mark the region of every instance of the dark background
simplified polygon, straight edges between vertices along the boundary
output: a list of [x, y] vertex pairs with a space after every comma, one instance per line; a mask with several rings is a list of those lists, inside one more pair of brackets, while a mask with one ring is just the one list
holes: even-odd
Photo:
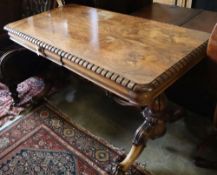
[[193, 0], [192, 5], [193, 8], [197, 8], [204, 9], [208, 10], [217, 11], [217, 0]]

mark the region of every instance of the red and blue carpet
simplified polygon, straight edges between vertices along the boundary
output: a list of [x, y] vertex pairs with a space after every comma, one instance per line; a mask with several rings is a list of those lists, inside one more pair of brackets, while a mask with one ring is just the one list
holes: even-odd
[[[45, 104], [37, 108], [31, 113], [23, 117], [7, 128], [0, 133], [0, 174], [8, 175], [15, 174], [56, 174], [60, 175], [64, 174], [81, 175], [94, 175], [109, 174], [112, 164], [116, 158], [122, 154], [122, 152], [100, 139], [93, 135], [89, 132], [69, 122], [68, 117], [54, 108], [47, 104]], [[147, 173], [137, 166], [133, 166], [128, 173], [130, 175], [145, 175]]]
[[18, 104], [14, 105], [14, 101], [11, 95], [11, 93], [6, 85], [0, 82], [0, 127], [2, 126], [10, 120], [14, 119], [14, 117], [18, 115], [33, 104], [33, 102], [35, 102], [43, 98], [43, 96], [50, 95], [59, 89], [54, 86], [52, 87], [46, 85], [43, 79], [43, 78], [35, 76], [36, 77], [31, 77], [22, 82], [18, 84], [17, 88], [18, 96], [20, 100]]

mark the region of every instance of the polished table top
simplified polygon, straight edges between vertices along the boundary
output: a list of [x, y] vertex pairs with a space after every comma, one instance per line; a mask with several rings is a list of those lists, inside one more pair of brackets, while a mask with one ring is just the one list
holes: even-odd
[[[78, 5], [68, 5], [9, 24], [5, 28], [9, 33], [11, 39], [32, 50], [35, 50], [33, 44], [39, 47], [36, 51], [44, 54], [44, 56], [54, 58], [56, 54], [60, 56], [60, 62], [86, 78], [122, 97], [128, 100], [132, 98], [134, 102], [143, 103], [136, 94], [142, 93], [144, 98], [144, 91], [149, 92], [153, 91], [154, 94], [158, 95], [181, 75], [195, 64], [200, 61], [199, 57], [205, 54], [206, 44], [205, 44], [209, 37], [209, 33], [200, 32], [150, 20], [107, 11]], [[87, 72], [83, 70], [77, 70], [71, 62], [85, 68]], [[157, 80], [160, 85], [155, 87], [153, 82]], [[92, 75], [89, 71], [93, 72], [97, 75]], [[108, 82], [100, 79], [108, 79]], [[160, 76], [162, 80], [158, 80]], [[114, 83], [114, 85], [108, 85]], [[155, 93], [155, 89], [158, 89]]]

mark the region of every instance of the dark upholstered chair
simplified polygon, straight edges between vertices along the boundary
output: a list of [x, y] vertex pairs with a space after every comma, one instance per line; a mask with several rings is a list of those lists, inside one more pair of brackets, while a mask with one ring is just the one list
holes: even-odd
[[[38, 75], [42, 74], [41, 73], [47, 69], [50, 62], [44, 59], [40, 58], [35, 54], [31, 52], [24, 48], [22, 48], [19, 46], [14, 44], [6, 48], [0, 52], [0, 73], [1, 81], [3, 81], [9, 88], [11, 92], [15, 102], [16, 104], [19, 100], [18, 95], [16, 90], [17, 86], [17, 84], [31, 76]], [[62, 5], [61, 0], [18, 0], [20, 1], [19, 8], [21, 9], [19, 13], [20, 18], [26, 17], [32, 15], [48, 10], [55, 7], [59, 4], [60, 5]]]
[[28, 78], [32, 76], [39, 76], [43, 74], [48, 67], [50, 63], [47, 59], [40, 58], [35, 54], [31, 52], [24, 48], [16, 47], [17, 46], [13, 47], [10, 47], [10, 50], [5, 52], [3, 54], [0, 59], [0, 72], [1, 82], [5, 83], [8, 87], [12, 94], [13, 99], [14, 97], [14, 102], [17, 103], [19, 102], [18, 94], [16, 90], [18, 84]]

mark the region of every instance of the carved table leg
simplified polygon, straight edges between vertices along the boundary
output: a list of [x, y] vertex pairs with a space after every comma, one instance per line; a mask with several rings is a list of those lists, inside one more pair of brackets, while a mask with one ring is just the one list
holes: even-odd
[[144, 116], [144, 121], [142, 124], [137, 130], [133, 139], [133, 145], [130, 151], [124, 160], [118, 165], [113, 170], [113, 174], [120, 174], [125, 171], [129, 169], [130, 167], [139, 156], [142, 152], [146, 145], [146, 142], [150, 139], [154, 139], [161, 136], [165, 133], [166, 129], [165, 122], [166, 119], [164, 114], [165, 114], [167, 102], [165, 95], [161, 95], [150, 105], [145, 108], [142, 112], [143, 118]]

